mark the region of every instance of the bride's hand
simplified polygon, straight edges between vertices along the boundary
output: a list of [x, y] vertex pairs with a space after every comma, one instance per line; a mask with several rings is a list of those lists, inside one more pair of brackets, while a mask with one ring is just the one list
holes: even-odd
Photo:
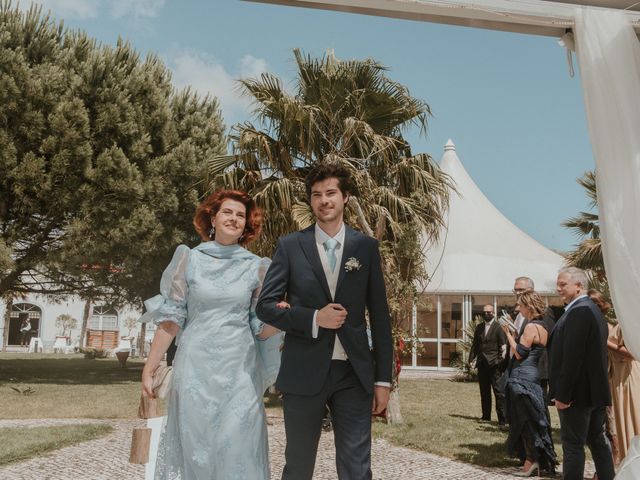
[[276, 304], [277, 309], [278, 308], [283, 309], [289, 309], [291, 308], [290, 304], [285, 301], [282, 301]]
[[153, 380], [152, 373], [146, 370], [148, 369], [143, 369], [142, 376], [142, 388], [143, 394], [146, 394], [150, 398], [155, 398], [152, 387], [153, 385]]

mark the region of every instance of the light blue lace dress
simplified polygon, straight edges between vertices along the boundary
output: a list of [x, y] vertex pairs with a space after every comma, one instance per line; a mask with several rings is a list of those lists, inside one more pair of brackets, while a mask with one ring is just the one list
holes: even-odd
[[239, 246], [224, 246], [212, 241], [201, 244], [192, 250], [183, 245], [178, 247], [170, 264], [164, 272], [161, 283], [161, 294], [145, 302], [148, 311], [140, 320], [159, 324], [165, 321], [175, 322], [181, 327], [174, 365], [173, 387], [168, 399], [167, 422], [161, 436], [157, 459], [155, 478], [175, 480], [266, 480], [270, 478], [267, 437], [266, 418], [262, 397], [265, 390], [275, 379], [279, 367], [281, 334], [264, 341], [257, 339], [263, 325], [255, 314], [255, 307], [264, 276], [270, 261], [259, 257]]

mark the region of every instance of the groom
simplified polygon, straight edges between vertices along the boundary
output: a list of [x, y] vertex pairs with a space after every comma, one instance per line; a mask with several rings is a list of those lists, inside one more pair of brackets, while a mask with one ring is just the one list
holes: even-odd
[[[392, 363], [392, 342], [389, 313], [377, 241], [346, 226], [343, 221], [344, 208], [353, 189], [349, 171], [343, 166], [332, 163], [320, 163], [311, 170], [306, 179], [306, 189], [316, 221], [315, 225], [281, 238], [263, 285], [256, 312], [260, 319], [286, 332], [281, 366], [276, 385], [282, 393], [286, 436], [285, 464], [282, 480], [312, 480], [325, 406], [329, 406], [334, 427], [337, 472], [340, 480], [371, 480], [371, 415], [385, 409], [389, 398]], [[365, 309], [368, 313], [372, 342], [369, 347]], [[281, 309], [277, 305], [285, 297], [291, 308]]]

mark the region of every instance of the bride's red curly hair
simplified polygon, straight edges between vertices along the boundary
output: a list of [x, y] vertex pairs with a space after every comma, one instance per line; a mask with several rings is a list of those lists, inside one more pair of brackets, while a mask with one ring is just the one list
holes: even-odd
[[203, 241], [210, 241], [209, 233], [211, 228], [211, 220], [219, 211], [223, 202], [229, 199], [234, 200], [244, 205], [246, 209], [246, 222], [244, 231], [239, 241], [239, 245], [246, 245], [255, 239], [260, 233], [262, 225], [262, 212], [257, 206], [254, 200], [245, 192], [237, 190], [219, 190], [208, 197], [197, 207], [193, 221], [193, 225]]

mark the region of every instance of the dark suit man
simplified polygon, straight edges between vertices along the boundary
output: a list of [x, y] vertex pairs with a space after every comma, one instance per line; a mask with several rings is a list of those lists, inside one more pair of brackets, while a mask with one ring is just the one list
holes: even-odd
[[[265, 279], [256, 309], [259, 318], [286, 332], [281, 366], [276, 385], [282, 393], [286, 435], [285, 466], [281, 478], [289, 480], [312, 480], [325, 406], [330, 407], [335, 437], [337, 474], [341, 480], [363, 480], [372, 478], [370, 453], [371, 445], [371, 414], [382, 412], [389, 399], [393, 350], [388, 307], [377, 241], [343, 225], [343, 211], [352, 187], [348, 170], [336, 164], [326, 163], [313, 168], [306, 181], [307, 192], [317, 223], [309, 228], [284, 237], [280, 241]], [[366, 311], [368, 315], [373, 347], [368, 345]], [[277, 308], [283, 297], [290, 304], [288, 309]]]
[[570, 480], [583, 480], [585, 457], [584, 449], [585, 443], [590, 448], [599, 480], [612, 480], [615, 475], [610, 446], [605, 436], [605, 425], [606, 406], [611, 405], [611, 398], [607, 376], [607, 324], [599, 309], [587, 296], [587, 278], [583, 271], [574, 267], [560, 269], [557, 281], [557, 292], [567, 304], [564, 315], [556, 323], [548, 342], [550, 383], [550, 396], [554, 401], [559, 414], [564, 457], [563, 462], [563, 478]]
[[499, 379], [502, 374], [506, 349], [506, 337], [495, 318], [492, 305], [488, 304], [483, 307], [483, 322], [476, 327], [469, 358], [470, 363], [476, 362], [481, 399], [482, 420], [491, 421], [491, 393], [492, 388], [495, 397], [497, 418], [500, 425], [505, 425], [504, 402], [504, 396], [499, 386]]

